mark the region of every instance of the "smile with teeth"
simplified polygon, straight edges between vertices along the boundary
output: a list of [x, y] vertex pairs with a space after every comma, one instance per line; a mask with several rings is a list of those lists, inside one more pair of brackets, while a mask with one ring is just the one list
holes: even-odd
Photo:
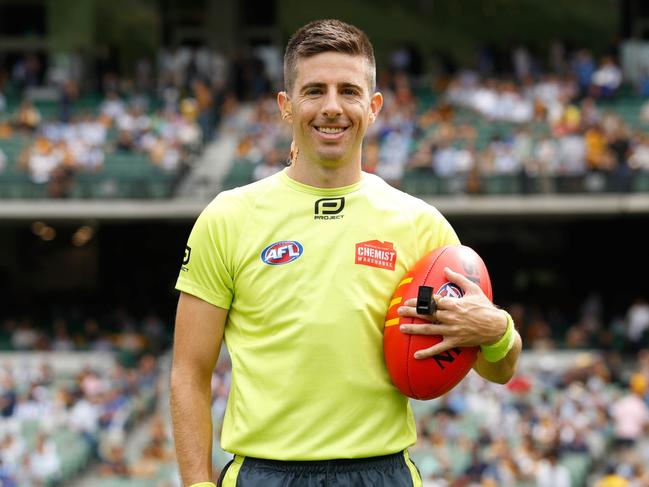
[[347, 128], [339, 127], [316, 127], [316, 130], [323, 133], [331, 134], [335, 134], [343, 132]]

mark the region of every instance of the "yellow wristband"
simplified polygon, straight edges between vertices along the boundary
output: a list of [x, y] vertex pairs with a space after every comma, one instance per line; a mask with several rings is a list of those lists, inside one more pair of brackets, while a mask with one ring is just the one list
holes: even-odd
[[497, 362], [503, 359], [513, 347], [515, 338], [514, 329], [514, 323], [512, 317], [506, 311], [502, 310], [505, 314], [507, 318], [507, 326], [504, 334], [496, 343], [489, 345], [481, 345], [481, 351], [484, 359], [489, 362]]
[[199, 483], [192, 484], [191, 486], [188, 487], [216, 487], [216, 485], [212, 482], [201, 482]]

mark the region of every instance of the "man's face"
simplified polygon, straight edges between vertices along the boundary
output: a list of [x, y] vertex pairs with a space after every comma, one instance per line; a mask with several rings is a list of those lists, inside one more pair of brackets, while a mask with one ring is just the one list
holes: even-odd
[[334, 52], [326, 52], [305, 58], [300, 58], [297, 63], [297, 75], [291, 94], [279, 94], [278, 100], [283, 114], [289, 113], [288, 118], [292, 123], [294, 140], [299, 150], [299, 159], [328, 166], [342, 165], [346, 163], [360, 161], [362, 140], [369, 124], [374, 120], [381, 107], [382, 99], [380, 93], [370, 93], [367, 62], [363, 56], [355, 56]]

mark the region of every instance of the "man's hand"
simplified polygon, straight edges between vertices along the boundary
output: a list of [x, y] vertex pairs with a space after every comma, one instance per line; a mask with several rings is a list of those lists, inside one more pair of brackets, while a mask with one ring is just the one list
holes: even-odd
[[464, 296], [460, 298], [434, 296], [437, 309], [432, 315], [419, 315], [416, 311], [416, 298], [406, 300], [398, 310], [399, 316], [416, 317], [432, 323], [430, 324], [419, 324], [401, 325], [400, 330], [407, 334], [441, 335], [443, 340], [430, 348], [417, 351], [414, 356], [418, 359], [428, 358], [455, 347], [467, 347], [493, 344], [499, 340], [506, 331], [507, 319], [504, 313], [493, 305], [479, 286], [461, 274], [445, 267], [445, 274], [449, 281], [459, 286], [464, 291]]

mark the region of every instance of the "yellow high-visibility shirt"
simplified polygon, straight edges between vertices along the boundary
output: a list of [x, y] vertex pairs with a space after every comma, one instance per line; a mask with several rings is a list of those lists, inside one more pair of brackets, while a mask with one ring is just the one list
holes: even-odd
[[393, 386], [385, 365], [383, 353], [383, 330], [389, 301], [402, 277], [424, 254], [440, 246], [459, 243], [454, 230], [435, 208], [386, 184], [381, 178], [365, 173], [355, 185], [333, 189], [316, 188], [295, 182], [284, 171], [258, 182], [219, 194], [199, 216], [191, 233], [176, 288], [229, 311], [225, 328], [225, 340], [232, 362], [232, 381], [221, 437], [222, 448], [235, 454], [281, 460], [314, 460], [369, 457], [394, 453], [414, 444], [417, 432], [408, 399]]

